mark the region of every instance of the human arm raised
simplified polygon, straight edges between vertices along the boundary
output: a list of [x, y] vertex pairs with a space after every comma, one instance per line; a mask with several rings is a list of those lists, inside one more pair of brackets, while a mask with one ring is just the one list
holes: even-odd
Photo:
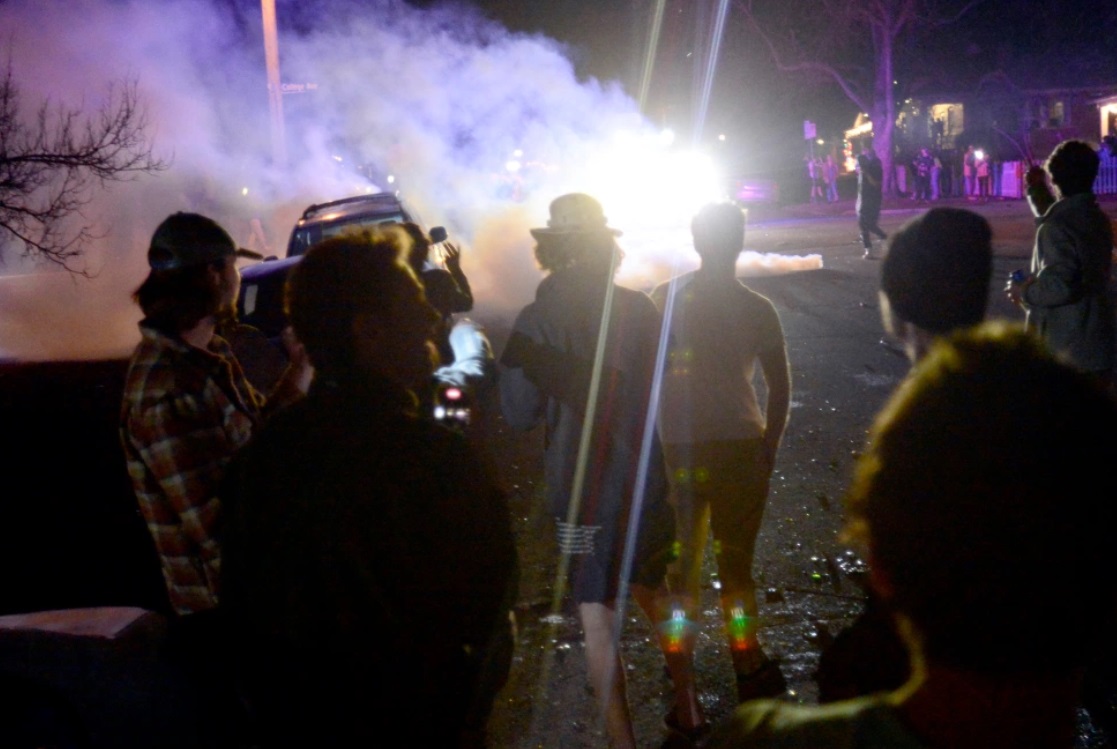
[[1029, 205], [1034, 215], [1038, 217], [1043, 216], [1056, 200], [1047, 183], [1047, 172], [1041, 165], [1032, 165], [1025, 176], [1026, 192]]
[[443, 244], [443, 259], [447, 270], [451, 275], [457, 286], [458, 294], [455, 312], [469, 312], [473, 306], [473, 298], [469, 282], [461, 267], [461, 247], [448, 241]]

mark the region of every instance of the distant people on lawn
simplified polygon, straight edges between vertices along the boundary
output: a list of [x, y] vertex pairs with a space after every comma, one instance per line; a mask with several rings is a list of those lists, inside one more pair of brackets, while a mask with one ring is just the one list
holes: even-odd
[[825, 200], [824, 185], [825, 176], [823, 160], [819, 157], [810, 155], [805, 157], [810, 187], [810, 203], [814, 204]]
[[827, 201], [833, 203], [839, 200], [838, 184], [839, 168], [837, 160], [833, 153], [828, 154], [824, 163], [824, 174], [826, 182], [827, 194]]
[[976, 184], [976, 149], [972, 144], [967, 147], [963, 157], [964, 188], [965, 196], [968, 200], [974, 199], [977, 193]]
[[856, 206], [861, 241], [864, 249], [863, 258], [868, 259], [876, 259], [880, 256], [873, 252], [872, 235], [883, 241], [888, 237], [878, 224], [882, 203], [883, 165], [872, 146], [866, 146], [858, 159], [858, 192]]
[[990, 155], [979, 149], [974, 153], [975, 161], [975, 174], [977, 194], [980, 199], [984, 200], [989, 198], [992, 194], [992, 167]]
[[930, 199], [931, 193], [931, 174], [934, 164], [934, 160], [930, 153], [929, 149], [924, 147], [920, 149], [912, 162], [914, 181], [913, 199], [920, 201], [926, 201]]

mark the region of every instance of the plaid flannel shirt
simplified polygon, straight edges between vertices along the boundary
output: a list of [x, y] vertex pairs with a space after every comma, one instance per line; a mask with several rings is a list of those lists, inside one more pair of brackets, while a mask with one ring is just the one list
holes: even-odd
[[179, 615], [211, 609], [218, 603], [221, 555], [217, 537], [222, 511], [217, 492], [226, 467], [236, 450], [248, 441], [259, 418], [263, 399], [248, 381], [225, 339], [215, 336], [207, 352], [141, 323], [142, 339], [134, 352], [127, 376], [121, 415], [121, 436], [127, 464], [141, 510], [158, 552], [171, 604]]

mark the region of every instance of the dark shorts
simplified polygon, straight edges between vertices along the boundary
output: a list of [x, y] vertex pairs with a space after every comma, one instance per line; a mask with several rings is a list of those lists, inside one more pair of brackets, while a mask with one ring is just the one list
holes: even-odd
[[673, 510], [664, 498], [646, 503], [642, 509], [637, 536], [630, 560], [626, 560], [628, 525], [625, 517], [598, 525], [570, 525], [562, 518], [556, 518], [556, 532], [559, 549], [568, 562], [567, 574], [571, 595], [576, 604], [613, 602], [618, 597], [621, 578], [628, 564], [627, 583], [655, 589], [663, 582], [668, 565], [674, 558], [675, 519]]
[[700, 564], [706, 537], [705, 526], [694, 527], [701, 517], [706, 516], [719, 550], [717, 555], [719, 572], [723, 578], [740, 578], [741, 584], [749, 584], [755, 547], [768, 495], [770, 471], [761, 439], [744, 439], [664, 446], [680, 533], [680, 546], [684, 564]]

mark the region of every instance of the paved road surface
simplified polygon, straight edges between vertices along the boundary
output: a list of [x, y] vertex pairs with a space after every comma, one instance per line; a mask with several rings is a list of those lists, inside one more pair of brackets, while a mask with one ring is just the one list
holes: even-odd
[[[790, 688], [788, 699], [809, 703], [817, 699], [813, 676], [821, 647], [859, 611], [860, 589], [855, 580], [864, 563], [841, 543], [842, 495], [873, 415], [908, 369], [905, 359], [883, 340], [877, 305], [878, 262], [862, 260], [851, 203], [752, 211], [746, 244], [754, 252], [821, 256], [821, 269], [748, 278], [746, 282], [774, 301], [785, 327], [793, 373], [792, 415], [773, 479], [772, 494], [761, 535], [755, 571], [763, 589], [760, 637], [771, 652], [781, 657]], [[10, 443], [3, 456], [12, 478], [37, 462], [54, 467], [64, 457], [73, 470], [38, 470], [36, 502], [5, 503], [6, 597], [7, 612], [28, 610], [18, 602], [43, 608], [121, 603], [151, 606], [160, 584], [154, 571], [142, 580], [134, 571], [151, 551], [143, 544], [114, 546], [110, 555], [99, 540], [111, 533], [139, 541], [145, 538], [136, 521], [122, 473], [97, 447], [115, 445], [115, 415], [122, 364], [109, 362], [92, 367], [105, 373], [90, 390], [60, 394], [40, 392], [68, 381], [65, 364], [36, 370], [33, 388], [49, 408], [29, 408], [28, 394], [11, 393], [13, 382], [27, 382], [9, 372], [0, 373], [0, 399], [10, 420], [17, 411], [20, 453]], [[512, 499], [524, 570], [518, 613], [521, 629], [514, 670], [490, 723], [494, 747], [604, 747], [605, 743], [586, 684], [580, 633], [568, 604], [553, 609], [555, 561], [550, 523], [538, 499], [542, 434], [511, 435], [498, 422], [490, 444]], [[658, 746], [665, 736], [660, 722], [670, 702], [662, 660], [646, 621], [631, 609], [623, 634], [631, 699], [641, 745]], [[1026, 264], [1034, 231], [1023, 202], [1011, 201], [974, 206], [994, 223], [996, 257], [990, 316], [1020, 319], [998, 293], [1009, 271]], [[723, 717], [734, 707], [734, 689], [711, 577], [706, 588], [698, 664], [703, 703], [712, 719]], [[901, 202], [886, 204], [881, 223], [889, 233], [925, 207]], [[499, 350], [509, 322], [483, 317]], [[87, 417], [80, 430], [58, 428], [79, 413]], [[62, 533], [60, 521], [77, 518], [84, 526]], [[1117, 203], [1103, 206], [1117, 217]], [[1086, 736], [1080, 746], [1097, 746]]]
[[[760, 637], [769, 651], [781, 657], [790, 688], [787, 698], [808, 704], [818, 699], [813, 677], [821, 647], [859, 612], [861, 591], [854, 579], [865, 564], [840, 541], [842, 495], [873, 415], [909, 368], [905, 358], [884, 341], [877, 302], [879, 263], [862, 259], [851, 205], [803, 207], [770, 217], [755, 211], [745, 244], [749, 250], [790, 254], [821, 254], [824, 266], [819, 270], [746, 279], [746, 283], [775, 302], [785, 329], [793, 374], [792, 414], [772, 481], [772, 492], [759, 543], [755, 572], [762, 588]], [[519, 615], [522, 628], [515, 669], [491, 723], [494, 746], [579, 748], [606, 746], [586, 684], [580, 633], [569, 606], [552, 612], [554, 561], [549, 522], [538, 510], [540, 434], [524, 439], [502, 433], [497, 440], [513, 498], [526, 571]], [[631, 608], [622, 639], [628, 670], [629, 694], [640, 744], [657, 747], [666, 735], [660, 722], [670, 706], [670, 687], [650, 628], [639, 612]], [[1023, 317], [999, 293], [1010, 270], [1026, 265], [1035, 228], [1022, 201], [994, 202], [977, 206], [958, 201], [985, 214], [994, 226], [996, 255], [989, 316], [1019, 320]], [[713, 580], [708, 578], [703, 603], [705, 611], [697, 659], [702, 701], [711, 718], [724, 717], [736, 704], [728, 651], [722, 639]], [[885, 206], [881, 224], [889, 233], [927, 207], [901, 202]], [[1086, 725], [1081, 746], [1094, 746], [1097, 740]], [[1105, 206], [1117, 217], [1117, 205]]]

